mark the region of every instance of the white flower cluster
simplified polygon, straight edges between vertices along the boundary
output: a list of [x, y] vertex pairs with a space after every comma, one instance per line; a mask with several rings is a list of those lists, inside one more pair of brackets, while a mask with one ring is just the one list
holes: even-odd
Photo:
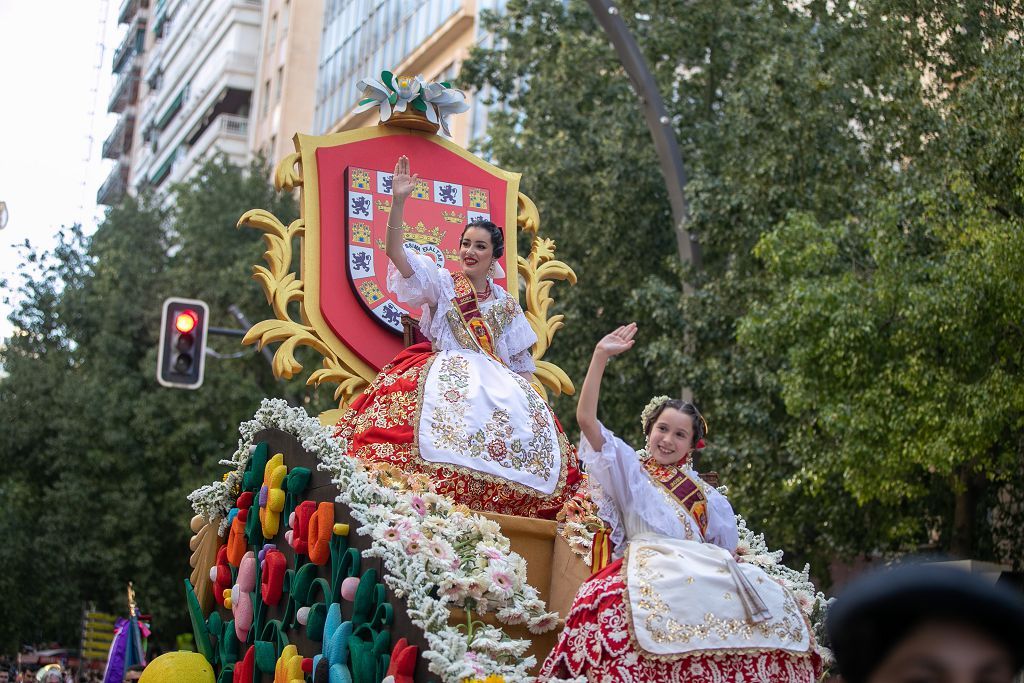
[[830, 600], [815, 588], [809, 577], [810, 565], [805, 565], [801, 572], [782, 564], [783, 550], [769, 551], [763, 534], [756, 534], [747, 527], [746, 521], [741, 515], [736, 515], [739, 540], [735, 553], [745, 562], [758, 565], [770, 576], [791, 592], [802, 612], [807, 618], [814, 632], [817, 651], [821, 657], [826, 668], [831, 664], [833, 659], [831, 651], [821, 644], [824, 633], [824, 619]]
[[641, 428], [646, 429], [647, 422], [654, 413], [665, 403], [672, 398], [664, 394], [652, 398], [641, 412], [640, 418]]
[[[343, 456], [343, 443], [300, 408], [292, 408], [280, 399], [265, 399], [253, 420], [241, 424], [239, 446], [231, 458], [220, 462], [233, 468], [223, 480], [200, 488], [188, 496], [196, 512], [208, 520], [225, 519], [233, 504], [258, 432], [272, 427], [293, 435], [320, 461], [319, 469], [330, 472], [339, 491], [337, 500], [350, 508], [354, 519], [360, 523], [359, 533], [372, 536], [372, 547], [363, 554], [382, 558], [385, 570], [384, 580], [397, 596], [406, 599], [410, 621], [424, 631], [430, 650], [423, 653], [430, 670], [446, 682], [458, 683], [468, 678], [499, 674], [508, 682], [533, 680], [528, 671], [537, 663], [534, 657], [522, 657], [531, 644], [529, 640], [509, 638], [501, 629], [474, 620], [472, 615], [493, 612], [502, 624], [525, 624], [532, 633], [542, 633], [557, 627], [558, 614], [547, 611], [536, 590], [526, 582], [526, 560], [512, 551], [498, 524], [432, 492], [399, 490], [378, 483], [358, 460]], [[464, 609], [469, 617], [465, 628], [449, 625], [453, 607]]]

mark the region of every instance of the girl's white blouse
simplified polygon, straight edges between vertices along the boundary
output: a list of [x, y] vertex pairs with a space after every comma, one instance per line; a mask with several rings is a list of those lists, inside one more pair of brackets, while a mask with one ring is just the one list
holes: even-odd
[[[611, 538], [617, 555], [621, 555], [627, 541], [643, 534], [653, 533], [678, 539], [686, 539], [686, 531], [677, 513], [677, 507], [667, 502], [645, 471], [636, 451], [603, 426], [599, 424], [604, 443], [600, 450], [595, 450], [584, 436], [581, 440], [579, 454], [591, 483], [591, 497], [597, 506], [599, 516], [612, 526]], [[704, 540], [734, 553], [738, 540], [738, 533], [734, 511], [726, 498], [711, 486], [700, 482], [707, 499], [708, 525]]]

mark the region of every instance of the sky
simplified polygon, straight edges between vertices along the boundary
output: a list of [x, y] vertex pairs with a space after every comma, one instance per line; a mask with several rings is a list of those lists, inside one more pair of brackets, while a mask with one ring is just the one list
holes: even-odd
[[[7, 227], [0, 231], [0, 277], [16, 284], [20, 255], [16, 246], [28, 240], [37, 247], [51, 249], [61, 226], [79, 223], [91, 234], [104, 211], [95, 204], [96, 194], [114, 163], [100, 158], [102, 144], [118, 119], [105, 111], [113, 79], [110, 72], [112, 54], [127, 27], [115, 25], [121, 0], [58, 0], [52, 3], [29, 0], [0, 0], [0, 151], [0, 201], [6, 202], [9, 214]], [[7, 318], [12, 308], [0, 303], [0, 338], [8, 338], [13, 330]]]

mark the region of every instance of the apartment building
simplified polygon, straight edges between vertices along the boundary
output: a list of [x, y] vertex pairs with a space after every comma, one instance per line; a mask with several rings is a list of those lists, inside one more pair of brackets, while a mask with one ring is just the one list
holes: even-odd
[[[125, 36], [115, 52], [112, 69], [118, 77], [108, 108], [122, 115], [103, 145], [103, 155], [117, 162], [97, 194], [97, 204], [115, 205], [125, 194], [148, 188], [163, 189], [190, 176], [208, 155], [222, 151], [235, 163], [243, 164], [260, 152], [273, 164], [293, 150], [291, 139], [296, 132], [323, 134], [374, 124], [376, 111], [354, 114], [358, 80], [386, 69], [399, 74], [421, 75], [432, 81], [453, 80], [472, 46], [488, 40], [479, 22], [482, 10], [504, 11], [505, 0], [122, 0], [118, 22], [126, 27]], [[452, 118], [454, 140], [465, 146], [485, 133], [488, 109], [473, 102], [469, 113]]]
[[250, 119], [250, 134], [249, 147], [252, 154], [263, 154], [272, 164], [294, 150], [291, 139], [295, 132], [309, 133], [312, 129], [320, 39], [323, 19], [323, 0], [264, 0], [257, 82]]
[[[378, 76], [385, 69], [401, 75], [421, 75], [429, 81], [453, 80], [473, 45], [488, 40], [479, 20], [482, 10], [504, 11], [505, 0], [325, 0], [320, 46], [313, 132], [319, 134], [351, 129], [373, 124], [378, 116], [375, 110], [358, 114], [351, 112], [359, 97], [357, 82], [367, 76]], [[471, 110], [465, 114], [453, 117], [453, 139], [463, 146], [485, 134], [487, 109], [471, 101]]]
[[103, 159], [112, 159], [115, 163], [107, 177], [97, 192], [97, 205], [115, 205], [124, 195], [128, 188], [133, 153], [136, 148], [136, 127], [140, 89], [140, 75], [146, 41], [149, 0], [123, 0], [118, 13], [118, 24], [127, 26], [125, 35], [113, 54], [112, 71], [116, 78], [108, 103], [108, 112], [120, 115], [117, 122], [103, 144], [101, 150]]
[[249, 157], [249, 121], [258, 60], [261, 22], [261, 0], [154, 0], [124, 0], [119, 20], [128, 25], [128, 33], [115, 54], [113, 68], [120, 76], [111, 97], [111, 112], [122, 106], [122, 115], [110, 138], [111, 148], [119, 153], [116, 166], [96, 197], [99, 204], [115, 204], [126, 191], [133, 193], [146, 188], [160, 189], [189, 177], [209, 155], [222, 151], [235, 163], [245, 163]]

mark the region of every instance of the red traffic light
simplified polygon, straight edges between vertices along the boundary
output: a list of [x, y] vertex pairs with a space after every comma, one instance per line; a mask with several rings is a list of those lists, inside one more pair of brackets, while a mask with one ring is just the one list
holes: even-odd
[[171, 297], [164, 301], [161, 316], [159, 349], [157, 363], [157, 380], [162, 386], [187, 389], [197, 389], [202, 385], [205, 366], [205, 356], [209, 317], [209, 307], [201, 300]]
[[190, 309], [179, 312], [175, 318], [175, 327], [177, 331], [183, 334], [191, 332], [196, 326], [198, 319], [197, 313]]

